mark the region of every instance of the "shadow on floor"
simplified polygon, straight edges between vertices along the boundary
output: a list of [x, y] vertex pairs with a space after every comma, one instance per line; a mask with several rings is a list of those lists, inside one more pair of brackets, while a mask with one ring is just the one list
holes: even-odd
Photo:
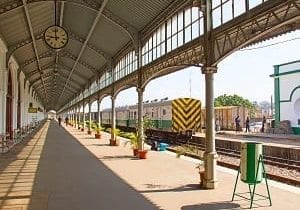
[[136, 158], [132, 156], [128, 155], [120, 155], [118, 156], [104, 156], [100, 158], [97, 159], [102, 160], [107, 160], [122, 159], [137, 160], [141, 160], [138, 158]]
[[[45, 195], [45, 199], [48, 208], [35, 207], [39, 205], [31, 200], [28, 209], [33, 210], [66, 210], [70, 209], [75, 210], [99, 210], [97, 209], [109, 210], [113, 209], [132, 210], [138, 209], [145, 210], [156, 210], [160, 208], [154, 204], [125, 182], [116, 174], [105, 165], [93, 154], [84, 147], [69, 133], [64, 129], [57, 126], [53, 123], [51, 123], [48, 131], [47, 136], [40, 159], [33, 186], [31, 191]], [[127, 156], [121, 156], [117, 158], [130, 158]]]
[[240, 205], [235, 203], [233, 203], [230, 201], [222, 201], [224, 202], [219, 202], [207, 203], [196, 205], [184, 206], [180, 209], [185, 210], [225, 210], [230, 209], [234, 210], [241, 209]]
[[144, 184], [146, 185], [146, 186], [149, 190], [138, 191], [141, 193], [149, 193], [166, 192], [176, 192], [189, 191], [193, 191], [198, 190], [196, 191], [202, 190], [206, 190], [199, 187], [199, 184], [191, 184], [185, 185], [175, 188], [168, 188], [168, 186], [164, 185]]

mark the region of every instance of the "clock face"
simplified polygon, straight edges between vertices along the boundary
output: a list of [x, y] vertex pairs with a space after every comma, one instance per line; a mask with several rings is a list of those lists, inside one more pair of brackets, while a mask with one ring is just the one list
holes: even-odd
[[60, 49], [64, 47], [65, 47], [68, 42], [68, 35], [65, 29], [59, 26], [55, 26], [55, 25], [53, 26], [49, 26], [51, 27], [47, 28], [44, 34], [44, 37], [45, 41], [49, 47], [56, 49]]

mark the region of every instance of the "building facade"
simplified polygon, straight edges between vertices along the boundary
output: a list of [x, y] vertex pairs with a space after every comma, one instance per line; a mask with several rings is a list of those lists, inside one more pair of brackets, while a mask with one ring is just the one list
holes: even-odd
[[279, 122], [285, 120], [289, 120], [294, 133], [300, 135], [300, 60], [274, 66], [274, 74], [270, 76], [274, 78], [274, 84], [275, 106], [275, 125], [279, 126]]

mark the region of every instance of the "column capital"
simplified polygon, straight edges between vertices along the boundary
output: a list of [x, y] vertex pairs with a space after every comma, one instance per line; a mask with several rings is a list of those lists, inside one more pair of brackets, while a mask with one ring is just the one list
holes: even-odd
[[115, 100], [116, 98], [115, 94], [114, 96], [113, 94], [111, 97], [111, 100]]
[[205, 67], [206, 66], [202, 67], [202, 74], [210, 74], [217, 73], [217, 69], [219, 69], [215, 66], [209, 66]]
[[136, 90], [139, 94], [140, 92], [143, 93], [145, 89], [146, 88], [141, 87], [137, 87]]

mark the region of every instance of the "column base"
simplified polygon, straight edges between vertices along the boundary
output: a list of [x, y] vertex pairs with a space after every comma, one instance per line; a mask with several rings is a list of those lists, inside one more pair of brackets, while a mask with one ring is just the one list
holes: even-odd
[[205, 166], [205, 176], [203, 184], [203, 187], [207, 189], [214, 189], [218, 187], [218, 184], [219, 182], [216, 177], [216, 173], [217, 157], [218, 157], [216, 152], [205, 152], [204, 156]]

